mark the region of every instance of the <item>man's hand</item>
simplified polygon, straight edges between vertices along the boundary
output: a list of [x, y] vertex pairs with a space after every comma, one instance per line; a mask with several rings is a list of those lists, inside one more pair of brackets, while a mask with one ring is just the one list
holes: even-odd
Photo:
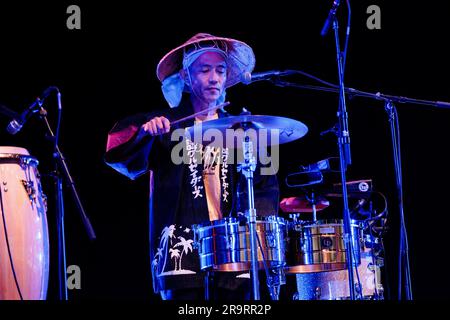
[[155, 136], [167, 133], [170, 131], [170, 122], [167, 118], [163, 117], [155, 117], [149, 121], [141, 126], [139, 133], [139, 136], [142, 137], [148, 135]]

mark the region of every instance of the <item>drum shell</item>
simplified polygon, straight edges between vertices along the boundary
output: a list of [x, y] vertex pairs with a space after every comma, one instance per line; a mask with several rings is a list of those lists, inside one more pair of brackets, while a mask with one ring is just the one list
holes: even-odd
[[23, 299], [30, 300], [46, 299], [49, 270], [49, 243], [46, 210], [46, 200], [42, 191], [39, 174], [37, 167], [38, 163], [25, 149], [12, 147], [0, 147], [0, 185], [1, 189], [0, 236], [0, 300], [11, 300], [20, 299], [19, 290], [16, 284], [16, 279]]
[[[322, 220], [315, 223], [310, 223], [298, 221], [290, 223], [288, 229], [288, 241], [286, 257], [287, 266], [285, 271], [287, 274], [294, 273], [320, 272], [324, 271], [341, 270], [346, 269], [347, 265], [347, 261], [346, 250], [344, 242], [344, 226], [342, 220]], [[356, 221], [352, 221], [352, 243], [354, 251], [353, 261], [355, 266], [359, 265], [361, 261], [360, 253], [362, 246], [362, 230], [360, 226]]]
[[[226, 218], [202, 225], [193, 226], [194, 231], [195, 245], [198, 249], [201, 269], [211, 269], [215, 271], [222, 271], [226, 272], [237, 271], [250, 271], [251, 263], [250, 238], [248, 225], [239, 221], [234, 218]], [[258, 259], [259, 269], [264, 267], [263, 259], [269, 267], [277, 267], [284, 266], [285, 262], [285, 250], [286, 224], [283, 218], [272, 216], [267, 217], [258, 218], [256, 222], [256, 231], [261, 243], [265, 257], [258, 248]]]

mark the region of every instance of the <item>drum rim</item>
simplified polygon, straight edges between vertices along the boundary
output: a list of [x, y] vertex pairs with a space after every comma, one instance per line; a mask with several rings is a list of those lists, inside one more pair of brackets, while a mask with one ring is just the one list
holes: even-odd
[[0, 154], [18, 154], [28, 156], [30, 156], [30, 154], [28, 150], [26, 148], [13, 146], [0, 146]]
[[294, 274], [313, 273], [322, 272], [337, 271], [346, 269], [348, 263], [344, 262], [333, 262], [331, 263], [318, 263], [314, 264], [294, 265], [293, 266], [287, 265], [285, 266], [284, 271], [287, 274]]
[[[201, 229], [205, 229], [223, 226], [226, 224], [232, 225], [241, 223], [240, 219], [236, 217], [227, 217], [220, 219], [216, 220], [197, 223], [192, 225], [192, 229], [194, 230]], [[257, 224], [259, 222], [270, 223], [287, 224], [287, 220], [277, 215], [271, 215], [269, 216], [257, 216], [256, 220]]]
[[19, 154], [11, 153], [0, 153], [0, 164], [3, 162], [1, 161], [5, 159], [8, 160], [16, 160], [13, 162], [21, 162], [27, 164], [38, 165], [39, 163], [39, 161], [34, 157], [30, 155]]
[[[309, 224], [306, 223], [309, 221], [303, 220], [300, 222], [307, 222], [304, 224], [302, 224], [303, 227], [308, 228], [316, 227], [329, 226], [334, 226], [338, 225], [343, 227], [344, 225], [344, 220], [342, 219], [321, 219], [323, 220], [318, 220], [314, 222], [312, 221], [311, 220]], [[351, 219], [351, 226], [355, 228], [361, 228], [361, 221], [353, 219]], [[294, 224], [295, 224], [301, 221], [297, 221], [295, 222], [290, 222]]]

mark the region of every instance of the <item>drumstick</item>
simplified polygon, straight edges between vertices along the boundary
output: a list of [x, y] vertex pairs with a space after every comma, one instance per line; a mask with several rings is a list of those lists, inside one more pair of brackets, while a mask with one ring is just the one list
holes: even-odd
[[180, 119], [174, 121], [170, 123], [171, 126], [185, 121], [193, 118], [204, 113], [211, 112], [209, 111], [216, 110], [227, 106], [231, 103], [230, 102], [226, 102], [221, 104], [201, 111]]

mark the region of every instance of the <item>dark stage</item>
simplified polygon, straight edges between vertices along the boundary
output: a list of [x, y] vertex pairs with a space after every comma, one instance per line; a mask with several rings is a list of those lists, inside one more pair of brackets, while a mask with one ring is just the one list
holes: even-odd
[[[125, 2], [101, 2], [32, 1], [0, 6], [0, 103], [20, 114], [49, 86], [57, 86], [62, 94], [62, 119], [59, 145], [66, 159], [84, 207], [98, 238], [90, 242], [68, 187], [64, 190], [67, 265], [78, 265], [81, 271], [81, 289], [69, 290], [69, 300], [112, 299], [158, 301], [161, 297], [153, 293], [150, 269], [148, 218], [148, 174], [132, 181], [107, 166], [103, 160], [108, 132], [116, 121], [128, 115], [167, 107], [155, 72], [157, 63], [165, 53], [200, 31], [242, 40], [252, 46], [256, 56], [256, 72], [293, 69], [303, 71], [330, 82], [337, 83], [336, 51], [332, 29], [324, 38], [319, 34], [333, 1], [246, 3], [188, 4]], [[450, 12], [442, 1], [424, 2], [420, 5], [409, 2], [352, 1], [352, 20], [345, 77], [346, 86], [364, 91], [434, 101], [450, 101], [448, 74], [450, 70], [448, 38]], [[440, 300], [450, 298], [450, 280], [447, 274], [448, 181], [450, 177], [450, 157], [447, 149], [450, 136], [450, 109], [406, 103], [396, 103], [400, 127], [405, 219], [409, 242], [412, 293], [414, 300]], [[227, 91], [230, 112], [237, 114], [244, 106], [254, 114], [280, 116], [299, 120], [308, 126], [309, 131], [302, 139], [281, 145], [279, 179], [282, 198], [298, 196], [300, 190], [285, 186], [285, 177], [303, 165], [339, 155], [335, 135], [319, 135], [337, 122], [338, 95], [334, 93], [279, 87], [265, 80], [248, 85], [239, 84]], [[386, 196], [389, 204], [388, 229], [384, 237], [386, 253], [383, 281], [385, 299], [398, 300], [399, 215], [390, 128], [383, 101], [347, 96], [352, 159], [347, 175], [348, 180], [372, 179], [375, 189]], [[38, 116], [32, 117], [16, 135], [9, 135], [5, 129], [11, 119], [0, 114], [0, 146], [15, 146], [25, 148], [38, 160], [44, 191], [49, 200], [48, 219], [50, 239], [50, 275], [47, 299], [58, 300], [55, 188], [50, 173], [53, 167], [51, 142], [47, 140], [45, 126]], [[75, 3], [81, 8], [81, 29], [68, 30], [66, 7]], [[367, 7], [374, 4], [381, 8], [381, 29], [369, 29]], [[56, 97], [52, 95], [44, 102], [52, 128], [56, 124], [57, 110]], [[342, 48], [344, 42], [347, 17], [346, 1], [342, 1], [338, 13]], [[321, 85], [301, 75], [294, 75], [288, 80], [300, 84]], [[330, 199], [335, 208], [329, 208], [336, 217], [340, 217], [339, 199]], [[339, 175], [327, 176], [332, 182], [339, 182]]]

